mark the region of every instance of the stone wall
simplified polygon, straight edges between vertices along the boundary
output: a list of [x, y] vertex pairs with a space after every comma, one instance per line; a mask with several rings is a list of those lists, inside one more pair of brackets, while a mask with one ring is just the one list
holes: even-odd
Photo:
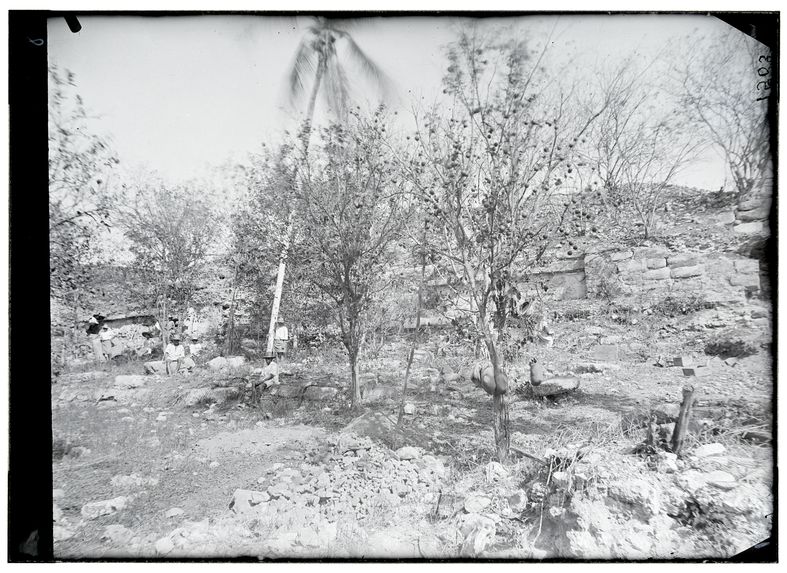
[[760, 274], [759, 261], [734, 254], [724, 253], [674, 253], [659, 248], [634, 248], [630, 249], [612, 249], [587, 253], [584, 258], [585, 280], [588, 296], [597, 297], [612, 295], [652, 294], [657, 296], [667, 292], [689, 294], [702, 294], [708, 301], [729, 302], [744, 300], [747, 293], [759, 292], [760, 286]]
[[582, 256], [558, 259], [548, 265], [534, 269], [530, 272], [529, 284], [539, 289], [541, 297], [548, 300], [573, 300], [587, 298], [588, 294], [586, 280], [585, 262]]

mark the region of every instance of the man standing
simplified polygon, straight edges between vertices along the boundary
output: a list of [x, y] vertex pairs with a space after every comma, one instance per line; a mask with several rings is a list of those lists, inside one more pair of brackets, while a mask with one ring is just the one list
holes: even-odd
[[99, 363], [104, 362], [104, 355], [102, 346], [102, 342], [100, 338], [101, 327], [97, 315], [92, 315], [88, 321], [88, 325], [86, 330], [96, 362]]
[[185, 357], [185, 351], [184, 347], [180, 345], [180, 337], [178, 334], [174, 334], [171, 338], [170, 342], [165, 349], [164, 354], [165, 366], [167, 374], [176, 374], [180, 368]]
[[112, 340], [114, 336], [114, 332], [107, 325], [103, 325], [101, 330], [99, 336], [101, 342], [103, 357], [103, 361], [109, 361], [112, 357], [112, 347], [113, 345]]

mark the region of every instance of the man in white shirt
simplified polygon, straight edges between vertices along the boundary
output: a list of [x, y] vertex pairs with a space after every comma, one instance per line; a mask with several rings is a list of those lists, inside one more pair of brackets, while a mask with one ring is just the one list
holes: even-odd
[[273, 354], [269, 354], [264, 357], [266, 364], [263, 368], [258, 369], [253, 372], [260, 377], [254, 383], [255, 387], [260, 385], [264, 390], [274, 385], [279, 385], [279, 372], [278, 365]]
[[171, 337], [171, 342], [165, 347], [164, 356], [165, 366], [167, 374], [176, 374], [180, 368], [185, 357], [185, 348], [180, 345], [180, 336], [176, 334]]
[[112, 358], [112, 348], [113, 344], [112, 340], [114, 337], [114, 332], [107, 325], [103, 325], [101, 330], [99, 334], [99, 338], [101, 342], [102, 350], [104, 357], [104, 361], [107, 361]]

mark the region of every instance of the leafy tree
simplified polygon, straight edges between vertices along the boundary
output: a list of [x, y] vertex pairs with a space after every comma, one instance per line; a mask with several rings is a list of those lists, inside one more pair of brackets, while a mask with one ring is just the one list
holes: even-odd
[[446, 277], [453, 293], [454, 321], [473, 338], [482, 341], [494, 369], [495, 434], [498, 457], [505, 461], [510, 453], [505, 394], [507, 387], [503, 351], [507, 324], [525, 302], [520, 288], [528, 270], [541, 260], [550, 244], [571, 232], [568, 226], [573, 213], [567, 200], [577, 185], [577, 144], [600, 111], [583, 118], [570, 108], [570, 92], [551, 93], [555, 86], [539, 72], [544, 52], [531, 52], [524, 41], [486, 38], [468, 29], [448, 48], [448, 64], [443, 82], [448, 103], [417, 115], [418, 126], [402, 162], [406, 177], [414, 186], [427, 217], [428, 236], [422, 241], [439, 273]]
[[[254, 319], [262, 321], [264, 312], [269, 313], [265, 320], [269, 319], [275, 294], [271, 287], [271, 277], [277, 274], [276, 259], [270, 255], [284, 250], [284, 239], [288, 236], [287, 219], [292, 207], [289, 191], [281, 192], [295, 187], [294, 159], [291, 146], [285, 145], [277, 151], [266, 146], [252, 156], [245, 170], [243, 184], [249, 193], [233, 215], [231, 220], [232, 242], [229, 251], [227, 265], [236, 271], [232, 289], [244, 289], [254, 301]], [[307, 280], [308, 268], [301, 268], [300, 262], [305, 258], [300, 251], [299, 240], [295, 240], [288, 248], [288, 258], [290, 266], [289, 280], [283, 285], [282, 310], [288, 322], [308, 322], [313, 319], [321, 322], [320, 317], [325, 314], [325, 303], [322, 299], [322, 294]]]
[[680, 94], [684, 112], [681, 117], [690, 127], [704, 134], [723, 157], [731, 174], [738, 197], [746, 196], [755, 191], [765, 182], [772, 168], [768, 115], [768, 101], [771, 93], [772, 57], [769, 49], [755, 40], [734, 29], [730, 28], [724, 32], [699, 39], [694, 38], [685, 46], [686, 56], [676, 70], [680, 81]]
[[311, 152], [303, 140], [309, 137], [308, 128], [302, 136], [302, 145], [297, 157], [299, 182], [293, 197], [293, 205], [298, 224], [302, 260], [310, 263], [310, 280], [333, 301], [345, 348], [348, 353], [351, 373], [350, 399], [352, 407], [360, 405], [359, 356], [364, 340], [364, 329], [368, 310], [376, 294], [386, 288], [386, 269], [394, 255], [394, 246], [401, 234], [402, 223], [407, 220], [407, 204], [402, 201], [398, 178], [384, 144], [385, 118], [383, 110], [379, 108], [371, 119], [352, 111], [347, 122], [333, 125], [321, 131], [319, 143]]
[[129, 194], [119, 222], [129, 243], [134, 259], [130, 266], [136, 296], [142, 301], [155, 308], [158, 321], [162, 328], [162, 341], [165, 346], [168, 342], [169, 333], [166, 327], [170, 315], [178, 318], [182, 329], [184, 315], [196, 291], [208, 260], [209, 249], [213, 241], [217, 219], [209, 203], [203, 199], [198, 189], [181, 187], [167, 188], [160, 182], [149, 180], [140, 182]]
[[[89, 283], [90, 277], [86, 263], [99, 234], [110, 226], [109, 219], [112, 201], [107, 182], [112, 168], [118, 162], [106, 139], [92, 133], [88, 128], [88, 115], [82, 99], [76, 92], [76, 80], [71, 72], [51, 65], [48, 70], [49, 102], [48, 110], [49, 186], [50, 296], [72, 310], [73, 328], [70, 342], [73, 347], [80, 303], [80, 294]], [[64, 345], [62, 361], [69, 352]]]
[[[350, 90], [348, 77], [340, 61], [336, 43], [345, 44], [351, 59], [361, 67], [366, 75], [376, 81], [380, 86], [387, 88], [388, 80], [374, 62], [368, 58], [355, 42], [349, 33], [333, 21], [322, 18], [316, 18], [314, 24], [308, 28], [307, 36], [299, 44], [289, 78], [289, 88], [291, 99], [296, 99], [304, 89], [308, 74], [313, 72], [314, 76], [306, 114], [305, 131], [305, 145], [308, 150], [310, 129], [313, 120], [317, 95], [322, 90], [333, 110], [339, 118], [345, 118]], [[291, 214], [287, 216], [288, 223], [279, 259], [279, 265], [270, 321], [268, 339], [268, 352], [272, 351], [274, 328], [278, 315], [284, 280], [284, 276], [289, 247], [293, 231]]]

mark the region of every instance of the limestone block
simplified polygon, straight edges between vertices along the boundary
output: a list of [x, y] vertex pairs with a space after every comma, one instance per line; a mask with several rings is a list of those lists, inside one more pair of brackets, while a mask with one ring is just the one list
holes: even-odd
[[716, 217], [716, 225], [726, 225], [734, 223], [736, 219], [735, 213], [731, 211], [728, 211], [721, 214]]
[[749, 222], [740, 224], [733, 227], [733, 232], [740, 234], [751, 234], [762, 233], [766, 231], [765, 223], [761, 221], [757, 221], [755, 222]]
[[746, 211], [738, 211], [737, 216], [738, 220], [743, 222], [764, 221], [768, 219], [770, 214], [770, 208], [759, 208], [755, 209]]
[[675, 268], [693, 266], [697, 264], [697, 257], [695, 254], [687, 253], [683, 253], [671, 256], [667, 260], [670, 267]]
[[730, 277], [729, 281], [730, 285], [735, 286], [742, 286], [747, 287], [760, 288], [760, 279], [758, 274], [738, 274]]
[[759, 273], [760, 267], [758, 259], [742, 258], [744, 259], [736, 259], [734, 262], [734, 267], [737, 272], [742, 273]]
[[644, 259], [633, 259], [617, 264], [617, 268], [618, 272], [641, 271], [646, 268]]
[[646, 260], [646, 264], [648, 269], [660, 269], [666, 267], [667, 265], [666, 259], [662, 257], [657, 258], [650, 258]]
[[629, 259], [633, 256], [633, 252], [630, 250], [626, 250], [628, 251], [615, 252], [610, 255], [610, 261], [620, 261], [624, 260]]
[[675, 279], [694, 277], [701, 276], [703, 273], [703, 269], [702, 265], [697, 265], [695, 266], [690, 266], [674, 268], [671, 269], [671, 277]]
[[762, 199], [758, 197], [750, 199], [740, 202], [737, 207], [737, 211], [749, 211], [754, 210], [760, 208], [764, 206], [769, 206], [767, 202]]
[[710, 372], [710, 368], [703, 366], [695, 366], [688, 368], [683, 368], [683, 372], [684, 376], [688, 377], [692, 376], [699, 377], [707, 376]]
[[667, 279], [671, 277], [671, 272], [668, 267], [664, 266], [663, 268], [657, 268], [647, 271], [643, 273], [642, 278], [646, 280], [662, 280]]

